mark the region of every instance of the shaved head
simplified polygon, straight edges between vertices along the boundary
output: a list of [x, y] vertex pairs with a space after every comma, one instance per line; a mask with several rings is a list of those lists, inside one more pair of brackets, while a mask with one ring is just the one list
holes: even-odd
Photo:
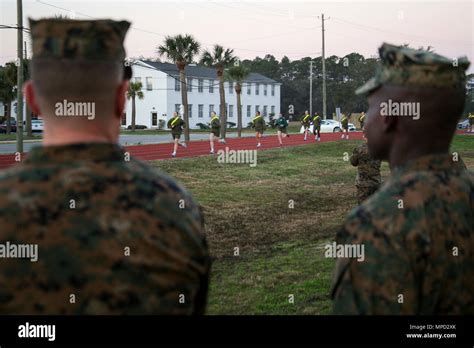
[[59, 142], [74, 138], [81, 139], [114, 141], [118, 137], [120, 120], [125, 106], [125, 93], [128, 88], [128, 81], [124, 79], [124, 66], [118, 62], [101, 62], [81, 60], [65, 60], [37, 59], [32, 61], [32, 80], [25, 85], [25, 93], [32, 110], [45, 120], [44, 142]]

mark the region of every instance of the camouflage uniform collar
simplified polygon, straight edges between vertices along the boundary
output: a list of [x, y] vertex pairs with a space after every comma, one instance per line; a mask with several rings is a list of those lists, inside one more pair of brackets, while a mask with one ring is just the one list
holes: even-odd
[[449, 170], [456, 167], [456, 162], [453, 161], [453, 156], [448, 153], [440, 153], [436, 154], [432, 154], [419, 157], [404, 164], [396, 167], [392, 171], [393, 175], [399, 175], [404, 174], [409, 172], [424, 171], [444, 171]]
[[38, 163], [52, 163], [69, 162], [86, 161], [90, 162], [113, 161], [124, 160], [124, 151], [118, 144], [108, 143], [78, 143], [80, 144], [75, 144], [52, 146], [41, 146], [33, 148], [29, 153], [24, 162], [28, 164]]

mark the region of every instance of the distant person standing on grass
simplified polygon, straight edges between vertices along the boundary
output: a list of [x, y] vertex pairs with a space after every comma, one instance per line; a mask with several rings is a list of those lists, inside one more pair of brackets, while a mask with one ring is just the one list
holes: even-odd
[[173, 114], [173, 118], [171, 118], [168, 122], [167, 127], [172, 130], [171, 131], [172, 136], [174, 144], [173, 150], [172, 157], [175, 157], [177, 153], [178, 144], [186, 148], [187, 146], [185, 142], [180, 142], [180, 138], [182, 134], [184, 126], [185, 127], [185, 123], [180, 116], [179, 112], [174, 112]]
[[211, 147], [210, 153], [213, 154], [215, 150], [214, 145], [214, 138], [215, 138], [219, 139], [220, 135], [220, 122], [219, 118], [213, 110], [211, 113], [210, 129], [211, 127], [210, 136], [210, 149]]
[[381, 183], [381, 172], [380, 174], [381, 161], [372, 158], [369, 153], [367, 143], [365, 140], [363, 143], [354, 149], [350, 159], [351, 164], [357, 168], [356, 184], [358, 203], [359, 205], [377, 191]]
[[265, 128], [265, 121], [263, 117], [261, 115], [259, 111], [257, 111], [256, 115], [252, 121], [252, 126], [255, 130], [256, 131], [256, 135], [257, 147], [261, 147], [261, 140], [260, 140], [264, 132]]

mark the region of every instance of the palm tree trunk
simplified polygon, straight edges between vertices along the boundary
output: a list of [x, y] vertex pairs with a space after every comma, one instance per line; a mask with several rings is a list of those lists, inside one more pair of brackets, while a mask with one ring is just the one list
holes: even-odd
[[241, 91], [237, 91], [237, 89], [236, 88], [237, 100], [237, 113], [238, 121], [237, 125], [238, 131], [238, 137], [241, 137], [242, 127], [242, 114], [241, 95]]
[[7, 105], [6, 122], [6, 134], [10, 134], [11, 130], [11, 101], [10, 101], [6, 103]]
[[179, 73], [180, 75], [181, 89], [182, 103], [184, 110], [183, 109], [184, 113], [185, 131], [184, 129], [185, 137], [185, 141], [190, 141], [189, 122], [188, 106], [187, 91], [187, 87], [185, 74], [184, 69], [180, 69]]
[[136, 113], [135, 100], [135, 96], [133, 96], [132, 99], [132, 112], [131, 129], [133, 131], [135, 131], [135, 125]]
[[27, 102], [26, 105], [26, 125], [27, 135], [28, 137], [32, 137], [31, 112], [31, 110]]
[[225, 96], [224, 81], [224, 77], [223, 72], [218, 71], [219, 81], [220, 104], [220, 112], [221, 134], [221, 139], [225, 140], [226, 134], [227, 120], [226, 109]]

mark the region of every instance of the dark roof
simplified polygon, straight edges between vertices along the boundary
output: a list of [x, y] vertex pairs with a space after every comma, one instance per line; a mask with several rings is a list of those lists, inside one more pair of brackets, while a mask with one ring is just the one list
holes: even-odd
[[[200, 65], [187, 65], [185, 68], [185, 73], [187, 77], [191, 77], [213, 79], [217, 79], [217, 74], [216, 69], [211, 68]], [[156, 62], [147, 60], [141, 60], [143, 62], [156, 68], [156, 69], [173, 76], [178, 76], [179, 72], [175, 64], [167, 63]], [[266, 83], [270, 84], [278, 82], [263, 75], [258, 73], [250, 73], [244, 81], [248, 82], [261, 83]]]

